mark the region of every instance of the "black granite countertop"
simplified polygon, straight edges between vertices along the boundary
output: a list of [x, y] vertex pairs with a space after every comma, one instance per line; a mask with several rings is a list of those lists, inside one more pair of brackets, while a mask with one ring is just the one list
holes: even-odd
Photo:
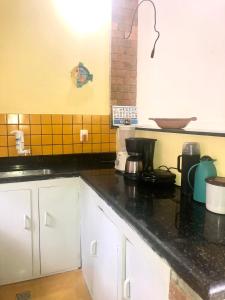
[[194, 201], [180, 196], [180, 190], [178, 187], [166, 188], [155, 188], [148, 185], [138, 184], [124, 179], [122, 175], [111, 169], [112, 170], [97, 170], [81, 172], [81, 176], [122, 218], [126, 220], [160, 256], [164, 257], [178, 275], [194, 290], [204, 299], [225, 299], [225, 215], [217, 215], [206, 210], [205, 206]]
[[[94, 154], [84, 154], [66, 155], [44, 156], [20, 157], [0, 158], [0, 183], [20, 182], [27, 181], [39, 180], [52, 179], [62, 177], [66, 177], [79, 176], [81, 170], [87, 170], [111, 168], [114, 166], [115, 157], [115, 153], [98, 153]], [[31, 170], [40, 170], [43, 169], [49, 171], [44, 174], [36, 175], [31, 175], [21, 176], [20, 173], [13, 175], [11, 171], [16, 172], [14, 171]], [[1, 172], [10, 172], [12, 175], [6, 176]]]
[[166, 259], [169, 264], [182, 279], [205, 300], [212, 299], [220, 300], [225, 299], [225, 215], [219, 215], [211, 213], [204, 208], [206, 207], [194, 201], [180, 196], [180, 191], [179, 187], [166, 188], [152, 187], [127, 180], [119, 173], [112, 168], [115, 154], [89, 154], [43, 157], [8, 158], [0, 159], [0, 171], [49, 168], [54, 172], [48, 175], [6, 178], [1, 178], [0, 183], [37, 180], [61, 177], [81, 176], [125, 221], [131, 225], [158, 254]]

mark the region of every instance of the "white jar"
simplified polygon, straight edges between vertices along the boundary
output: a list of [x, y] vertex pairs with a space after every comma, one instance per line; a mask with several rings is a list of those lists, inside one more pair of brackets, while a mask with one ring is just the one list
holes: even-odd
[[212, 177], [207, 179], [206, 180], [206, 208], [210, 211], [220, 214], [225, 214], [225, 177]]

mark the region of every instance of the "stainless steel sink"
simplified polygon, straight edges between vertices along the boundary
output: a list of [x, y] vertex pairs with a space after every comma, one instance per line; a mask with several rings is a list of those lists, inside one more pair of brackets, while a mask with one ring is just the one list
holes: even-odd
[[0, 172], [0, 178], [6, 178], [26, 176], [34, 176], [49, 175], [53, 174], [53, 170], [49, 169], [39, 169], [35, 170], [30, 170], [14, 171]]

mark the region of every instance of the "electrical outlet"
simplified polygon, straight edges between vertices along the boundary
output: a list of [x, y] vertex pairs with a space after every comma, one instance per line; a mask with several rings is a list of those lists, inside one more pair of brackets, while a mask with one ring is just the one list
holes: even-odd
[[86, 129], [81, 129], [80, 132], [80, 141], [83, 142], [87, 142], [88, 140], [88, 130]]

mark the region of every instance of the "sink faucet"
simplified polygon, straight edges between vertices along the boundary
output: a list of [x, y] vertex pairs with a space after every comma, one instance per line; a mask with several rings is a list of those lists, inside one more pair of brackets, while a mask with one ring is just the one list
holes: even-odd
[[15, 130], [11, 132], [11, 134], [15, 134], [16, 140], [16, 148], [17, 152], [19, 155], [23, 155], [26, 156], [31, 154], [31, 153], [30, 149], [24, 149], [24, 132], [21, 130]]

